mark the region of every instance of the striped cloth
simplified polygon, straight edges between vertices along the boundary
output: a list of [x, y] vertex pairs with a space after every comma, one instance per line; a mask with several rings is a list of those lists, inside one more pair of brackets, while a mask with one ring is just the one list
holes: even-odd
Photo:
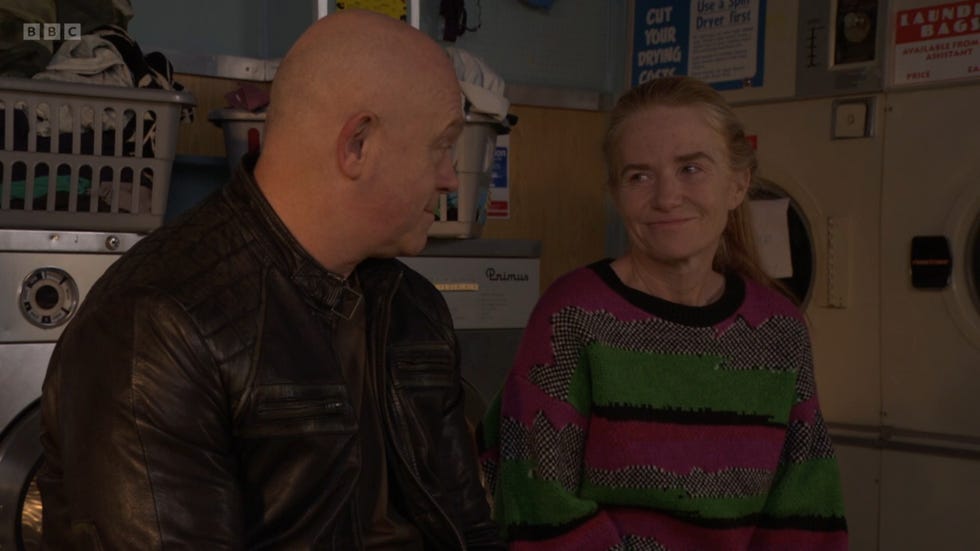
[[689, 307], [664, 301], [624, 286], [606, 260], [575, 271], [554, 282], [535, 307], [507, 383], [481, 426], [482, 464], [494, 502], [495, 516], [513, 549], [655, 550], [676, 549], [847, 549], [847, 538], [838, 468], [817, 401], [808, 331], [799, 311], [781, 295], [757, 283], [729, 275], [723, 297], [706, 307]]

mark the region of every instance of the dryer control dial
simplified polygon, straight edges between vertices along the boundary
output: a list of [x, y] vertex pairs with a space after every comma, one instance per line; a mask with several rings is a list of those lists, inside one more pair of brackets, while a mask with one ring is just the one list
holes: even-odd
[[78, 287], [71, 275], [59, 268], [48, 267], [36, 269], [25, 278], [21, 287], [19, 304], [21, 312], [28, 321], [34, 325], [43, 328], [53, 328], [62, 325], [71, 319], [75, 312], [79, 301]]

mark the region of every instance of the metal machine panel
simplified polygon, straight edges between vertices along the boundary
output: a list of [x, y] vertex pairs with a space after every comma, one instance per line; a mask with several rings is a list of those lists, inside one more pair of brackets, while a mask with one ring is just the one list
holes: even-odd
[[[831, 98], [746, 106], [735, 109], [750, 135], [756, 135], [760, 176], [769, 188], [777, 189], [790, 198], [803, 220], [812, 248], [811, 283], [805, 310], [813, 341], [815, 369], [821, 406], [836, 445], [842, 424], [859, 427], [859, 446], [875, 445], [880, 421], [880, 366], [879, 235], [882, 154], [881, 115], [884, 101], [880, 95], [870, 97], [871, 136], [858, 138], [832, 139], [837, 105]], [[837, 446], [850, 537], [853, 549], [875, 549], [878, 535], [878, 451], [864, 447]]]
[[141, 238], [141, 234], [125, 233], [0, 229], [0, 374], [0, 549], [36, 549], [40, 547], [41, 513], [40, 497], [33, 479], [41, 458], [39, 409], [36, 404], [51, 353], [66, 324], [72, 319], [94, 283], [108, 267]]
[[480, 329], [523, 328], [537, 299], [539, 286], [539, 263], [537, 259], [491, 258], [446, 258], [417, 257], [401, 259], [408, 265], [426, 276], [441, 292], [447, 301], [456, 329]]
[[[980, 112], [977, 108], [980, 85], [890, 93], [888, 99], [886, 153], [882, 207], [882, 315], [883, 411], [884, 423], [905, 429], [957, 437], [967, 437], [980, 446], [980, 418], [976, 400], [980, 393], [980, 303], [976, 300], [980, 277], [970, 259], [980, 239], [980, 161], [977, 156], [977, 146], [980, 142]], [[952, 276], [944, 289], [918, 289], [912, 286], [910, 250], [916, 236], [945, 236], [950, 244]]]
[[980, 491], [980, 471], [977, 460], [899, 452], [885, 450], [882, 455], [881, 536], [879, 549], [901, 551], [906, 550], [939, 549], [951, 551], [973, 551], [980, 548], [979, 514], [976, 501]]
[[[856, 139], [831, 139], [835, 105], [831, 98], [738, 107], [735, 111], [744, 123], [748, 134], [756, 136], [760, 177], [789, 196], [801, 212], [813, 246], [812, 287], [805, 309], [813, 341], [816, 374], [824, 415], [830, 421], [877, 425], [880, 417], [879, 386], [880, 379], [878, 274], [879, 266], [880, 167], [882, 161], [883, 141], [880, 135]], [[874, 118], [880, 124], [881, 97], [871, 108], [880, 115]]]
[[474, 240], [431, 240], [420, 256], [400, 259], [435, 284], [447, 301], [456, 329], [461, 351], [461, 369], [464, 379], [473, 386], [481, 402], [466, 405], [472, 419], [482, 418], [482, 410], [498, 393], [514, 360], [524, 328], [539, 295], [540, 242], [535, 241], [478, 239]]
[[[844, 494], [845, 510], [848, 526], [850, 548], [854, 550], [869, 550], [878, 549], [878, 516], [880, 496], [880, 473], [881, 451], [877, 449], [844, 445], [835, 440], [835, 450], [841, 470], [842, 488]], [[886, 546], [880, 549], [891, 549]]]
[[797, 43], [796, 97], [825, 96], [879, 91], [883, 89], [884, 78], [887, 14], [887, 6], [885, 0], [809, 0], [800, 2]]

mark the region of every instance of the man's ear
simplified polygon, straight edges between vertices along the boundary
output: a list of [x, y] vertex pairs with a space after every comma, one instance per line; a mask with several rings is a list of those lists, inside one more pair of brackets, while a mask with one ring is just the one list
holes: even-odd
[[372, 112], [362, 111], [348, 118], [341, 129], [337, 145], [337, 161], [341, 173], [352, 179], [356, 179], [360, 176], [363, 169], [366, 157], [366, 142], [373, 133], [377, 124], [377, 116]]

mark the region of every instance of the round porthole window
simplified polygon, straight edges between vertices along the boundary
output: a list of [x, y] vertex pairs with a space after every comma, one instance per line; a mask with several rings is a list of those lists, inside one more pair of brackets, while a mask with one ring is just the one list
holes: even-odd
[[966, 253], [969, 255], [967, 271], [967, 277], [970, 284], [970, 292], [976, 312], [980, 315], [980, 212], [974, 220]]
[[32, 551], [41, 549], [42, 519], [42, 505], [36, 479], [42, 460], [42, 448], [40, 440], [40, 408], [35, 405], [25, 410], [11, 423], [4, 428], [0, 440], [0, 549], [16, 551]]
[[24, 280], [21, 286], [19, 305], [22, 313], [27, 320], [34, 325], [43, 328], [53, 328], [62, 325], [71, 319], [77, 307], [79, 294], [77, 284], [70, 274], [58, 268], [48, 267], [34, 270]]
[[812, 289], [815, 261], [812, 236], [808, 221], [799, 204], [777, 185], [767, 180], [759, 179], [754, 182], [749, 194], [749, 200], [758, 201], [788, 199], [789, 203], [786, 212], [786, 229], [788, 234], [791, 275], [776, 278], [797, 300], [801, 307], [806, 306], [812, 293]]

